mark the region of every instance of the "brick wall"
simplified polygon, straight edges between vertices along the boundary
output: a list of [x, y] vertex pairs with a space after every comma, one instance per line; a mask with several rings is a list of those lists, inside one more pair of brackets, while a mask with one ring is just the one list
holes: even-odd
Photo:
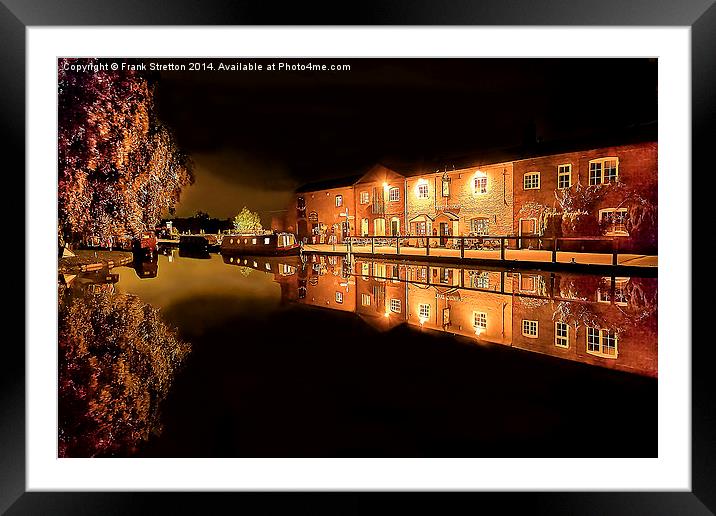
[[[601, 193], [587, 210], [592, 220], [594, 231], [589, 233], [595, 236], [599, 234], [598, 226], [599, 210], [618, 207], [631, 207], [636, 201], [634, 193], [656, 205], [657, 201], [657, 143], [647, 143], [618, 146], [532, 158], [514, 162], [514, 220], [512, 231], [519, 235], [520, 218], [535, 218], [539, 221], [546, 208], [562, 211], [556, 196], [560, 191], [558, 187], [558, 166], [563, 165], [571, 165], [571, 189], [575, 190], [578, 183], [581, 187], [588, 187], [590, 183], [589, 175], [590, 161], [601, 158], [612, 157], [618, 158], [618, 184], [605, 185], [599, 188]], [[655, 226], [644, 234], [621, 237], [619, 245], [622, 250], [640, 250], [646, 252], [655, 252], [657, 245], [657, 234]], [[524, 175], [539, 171], [540, 179], [540, 189], [524, 189]], [[584, 233], [577, 236], [589, 236]]]
[[[429, 234], [433, 234], [433, 227], [437, 228], [439, 222], [448, 223], [452, 234], [467, 235], [471, 229], [471, 219], [483, 217], [487, 219], [490, 234], [495, 235], [509, 234], [512, 230], [513, 168], [511, 163], [501, 163], [452, 171], [445, 173], [436, 173], [410, 177], [407, 181], [406, 191], [408, 222], [418, 217], [427, 215], [434, 220], [427, 220]], [[487, 179], [485, 192], [475, 188], [475, 177], [483, 177]], [[448, 196], [443, 195], [443, 179], [444, 175], [449, 179]], [[428, 198], [420, 198], [420, 185], [426, 185], [428, 190]], [[458, 219], [454, 221], [452, 215], [456, 215]]]
[[[304, 223], [309, 236], [314, 223], [324, 224], [328, 233], [334, 228], [339, 242], [341, 241], [341, 224], [346, 222], [346, 217], [341, 215], [348, 207], [349, 215], [353, 211], [354, 201], [354, 192], [352, 186], [344, 187], [296, 194], [293, 203], [288, 209], [287, 219], [293, 214], [297, 214], [298, 200], [301, 196], [305, 201], [305, 219], [296, 217], [288, 224], [296, 227], [295, 231], [301, 238], [307, 235], [302, 228]], [[355, 234], [355, 219], [349, 219], [350, 234]], [[336, 206], [336, 198], [339, 194], [343, 200], [341, 206]], [[317, 223], [311, 217], [312, 212], [317, 216]]]

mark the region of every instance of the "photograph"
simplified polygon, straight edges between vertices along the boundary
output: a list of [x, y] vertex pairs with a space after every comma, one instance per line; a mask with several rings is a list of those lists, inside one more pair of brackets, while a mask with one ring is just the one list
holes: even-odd
[[57, 458], [400, 457], [654, 458], [659, 456], [658, 270], [659, 58], [277, 57], [273, 58], [57, 57]]

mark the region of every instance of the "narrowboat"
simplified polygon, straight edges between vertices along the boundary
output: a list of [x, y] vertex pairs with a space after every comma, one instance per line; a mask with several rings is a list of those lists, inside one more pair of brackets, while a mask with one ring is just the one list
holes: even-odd
[[221, 244], [221, 254], [228, 254], [257, 255], [271, 255], [275, 256], [298, 255], [301, 248], [300, 244], [296, 239], [294, 234], [281, 232], [275, 233], [267, 233], [261, 234], [232, 234], [223, 236]]
[[221, 238], [216, 235], [210, 234], [194, 234], [190, 235], [181, 235], [179, 241], [179, 246], [180, 250], [200, 250], [208, 252], [218, 252], [221, 246]]

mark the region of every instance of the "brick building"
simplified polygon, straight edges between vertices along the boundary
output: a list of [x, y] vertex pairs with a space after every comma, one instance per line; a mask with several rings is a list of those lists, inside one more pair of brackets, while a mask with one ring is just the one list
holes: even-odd
[[[463, 236], [472, 235], [504, 235], [512, 232], [512, 192], [513, 188], [512, 171], [512, 163], [506, 162], [494, 164], [477, 166], [455, 170], [416, 175], [408, 178], [406, 182], [407, 218], [411, 235]], [[444, 245], [447, 241], [441, 238], [440, 243]]]
[[[318, 234], [317, 242], [325, 244], [332, 233], [340, 243], [347, 236], [363, 236], [406, 235], [443, 237], [430, 242], [432, 246], [456, 244], [448, 237], [481, 235], [498, 236], [513, 235], [516, 239], [508, 241], [508, 246], [552, 248], [551, 238], [560, 238], [559, 249], [592, 252], [610, 251], [615, 241], [619, 252], [657, 253], [657, 143], [653, 141], [642, 142], [596, 147], [577, 150], [573, 147], [544, 147], [501, 152], [484, 159], [481, 165], [466, 165], [470, 160], [463, 159], [458, 169], [428, 172], [415, 172], [416, 167], [408, 167], [398, 172], [383, 165], [375, 165], [362, 175], [306, 185], [298, 189], [285, 221], [285, 229], [296, 232], [300, 239]], [[421, 241], [410, 239], [407, 245], [416, 245]]]
[[[513, 234], [528, 237], [539, 235], [554, 237], [617, 237], [619, 250], [655, 253], [657, 249], [656, 209], [657, 201], [657, 143], [647, 142], [547, 155], [514, 161], [514, 201]], [[523, 247], [538, 245], [536, 239], [525, 238], [519, 242]], [[587, 247], [581, 242], [575, 250], [603, 250], [595, 246]], [[569, 241], [559, 248], [567, 248]]]
[[305, 185], [297, 189], [293, 200], [287, 211], [285, 223], [285, 229], [296, 234], [299, 239], [307, 239], [312, 242], [312, 237], [316, 236], [316, 243], [328, 243], [330, 235], [335, 235], [337, 242], [342, 242], [347, 235], [355, 235], [355, 219], [350, 213], [355, 205], [355, 201], [353, 184], [360, 178], [358, 175], [338, 179], [318, 182]]
[[379, 236], [405, 234], [405, 177], [382, 165], [376, 165], [370, 169], [354, 184], [355, 200], [354, 213], [359, 236], [372, 235]]

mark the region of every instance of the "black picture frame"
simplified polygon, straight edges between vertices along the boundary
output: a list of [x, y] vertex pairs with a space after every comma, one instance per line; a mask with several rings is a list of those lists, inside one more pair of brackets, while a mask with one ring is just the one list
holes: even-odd
[[[265, 2], [222, 0], [172, 0], [126, 0], [122, 2], [103, 0], [0, 0], [0, 85], [2, 146], [20, 158], [16, 170], [25, 170], [24, 154], [25, 122], [25, 33], [27, 26], [106, 25], [546, 25], [686, 26], [691, 28], [692, 118], [692, 168], [710, 172], [714, 164], [707, 161], [716, 125], [716, 8], [713, 0], [688, 0], [657, 2], [646, 0], [555, 0], [536, 2], [526, 0], [469, 2], [392, 1], [332, 2], [294, 2], [284, 7]], [[279, 496], [269, 493], [133, 493], [25, 492], [25, 352], [15, 339], [7, 339], [0, 365], [0, 511], [9, 514], [129, 514], [150, 512], [150, 504], [167, 514], [211, 514], [225, 511], [237, 512], [248, 506], [261, 507], [261, 513], [274, 512], [289, 505], [291, 513], [315, 513], [350, 514], [369, 512], [398, 502], [407, 513], [406, 501], [382, 494], [352, 492], [341, 496], [312, 493], [289, 493]], [[713, 346], [708, 339], [692, 344], [692, 488], [691, 492], [477, 493], [427, 497], [423, 492], [412, 497], [410, 503], [437, 514], [448, 514], [467, 502], [469, 508], [499, 507], [501, 513], [564, 514], [699, 515], [716, 513], [716, 387], [709, 352]], [[684, 334], [683, 346], [691, 346], [691, 335]], [[692, 178], [691, 171], [677, 171], [683, 177]]]

